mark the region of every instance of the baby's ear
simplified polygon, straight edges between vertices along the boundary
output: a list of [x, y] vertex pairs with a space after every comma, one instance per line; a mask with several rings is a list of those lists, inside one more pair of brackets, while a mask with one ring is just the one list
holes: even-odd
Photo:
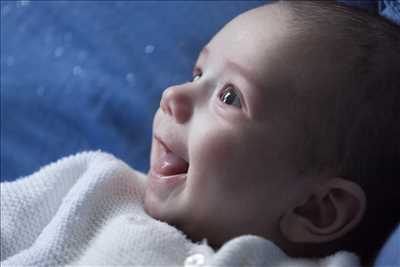
[[280, 229], [285, 238], [291, 242], [308, 243], [321, 243], [335, 240], [343, 236], [356, 226], [363, 217], [366, 206], [366, 198], [364, 192], [359, 185], [351, 181], [341, 178], [334, 178], [314, 190], [303, 203], [301, 203], [289, 210], [281, 217], [280, 224]]

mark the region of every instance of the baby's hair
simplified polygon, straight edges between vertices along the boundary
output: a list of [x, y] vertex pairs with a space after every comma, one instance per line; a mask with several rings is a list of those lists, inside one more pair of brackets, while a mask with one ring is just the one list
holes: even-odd
[[308, 164], [302, 167], [302, 172], [317, 172], [327, 168], [332, 169], [335, 175], [354, 181], [362, 187], [367, 197], [367, 209], [362, 221], [356, 228], [342, 239], [335, 243], [336, 247], [353, 251], [360, 256], [363, 264], [369, 265], [393, 229], [400, 221], [400, 39], [400, 26], [378, 15], [359, 8], [351, 7], [331, 1], [279, 1], [274, 3], [289, 9], [291, 15], [290, 27], [293, 27], [297, 37], [306, 39], [312, 36], [323, 39], [318, 44], [330, 46], [324, 49], [333, 55], [331, 63], [333, 67], [342, 68], [344, 77], [340, 77], [337, 84], [332, 81], [326, 81], [334, 84], [335, 91], [328, 106], [322, 107], [326, 102], [320, 103], [323, 111], [319, 124], [310, 123], [306, 128], [308, 137], [304, 141]]

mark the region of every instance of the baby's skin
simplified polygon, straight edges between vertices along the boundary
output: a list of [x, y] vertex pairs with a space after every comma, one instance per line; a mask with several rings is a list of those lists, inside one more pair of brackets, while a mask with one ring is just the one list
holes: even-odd
[[[192, 81], [169, 87], [163, 92], [159, 108], [154, 117], [151, 162], [145, 195], [145, 210], [149, 215], [179, 228], [190, 238], [195, 241], [206, 238], [211, 246], [218, 247], [230, 239], [245, 234], [252, 234], [264, 237], [272, 241], [292, 255], [302, 254], [303, 243], [314, 244], [336, 240], [350, 231], [361, 220], [365, 207], [365, 194], [358, 185], [350, 181], [334, 175], [328, 170], [315, 175], [300, 173], [297, 162], [303, 157], [302, 142], [306, 133], [301, 126], [306, 119], [303, 114], [312, 107], [314, 99], [329, 97], [331, 88], [325, 86], [322, 90], [319, 86], [335, 72], [318, 63], [322, 55], [317, 41], [296, 38], [288, 23], [291, 18], [290, 12], [279, 5], [272, 4], [253, 9], [233, 19], [203, 48], [194, 67]], [[303, 92], [294, 90], [314, 91], [312, 100], [306, 98], [300, 103], [294, 101], [295, 95]], [[312, 57], [299, 52], [306, 45], [315, 45], [315, 52]]]

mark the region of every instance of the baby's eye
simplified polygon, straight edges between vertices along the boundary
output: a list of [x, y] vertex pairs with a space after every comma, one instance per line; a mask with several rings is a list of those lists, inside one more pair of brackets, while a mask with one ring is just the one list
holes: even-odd
[[194, 82], [201, 78], [202, 74], [200, 73], [196, 73], [198, 74], [194, 74], [192, 78], [192, 82]]
[[239, 93], [237, 91], [233, 86], [229, 85], [226, 89], [224, 89], [219, 97], [222, 102], [228, 105], [232, 105], [238, 108], [240, 108], [242, 107]]

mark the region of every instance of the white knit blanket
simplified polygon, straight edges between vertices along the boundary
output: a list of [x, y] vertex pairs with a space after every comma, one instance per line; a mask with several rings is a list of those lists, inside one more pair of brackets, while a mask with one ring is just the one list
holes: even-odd
[[74, 156], [68, 157], [47, 166], [33, 174], [15, 181], [1, 184], [1, 266], [17, 266], [102, 265], [113, 266], [117, 265], [142, 266], [234, 266], [315, 267], [319, 266], [330, 267], [355, 267], [359, 266], [357, 257], [350, 253], [341, 252], [329, 257], [317, 260], [291, 259], [272, 243], [265, 239], [255, 236], [242, 236], [229, 241], [219, 251], [214, 251], [206, 242], [194, 243], [187, 239], [183, 233], [172, 226], [149, 217], [143, 210], [143, 196], [146, 177], [111, 155], [100, 152], [85, 152]]

